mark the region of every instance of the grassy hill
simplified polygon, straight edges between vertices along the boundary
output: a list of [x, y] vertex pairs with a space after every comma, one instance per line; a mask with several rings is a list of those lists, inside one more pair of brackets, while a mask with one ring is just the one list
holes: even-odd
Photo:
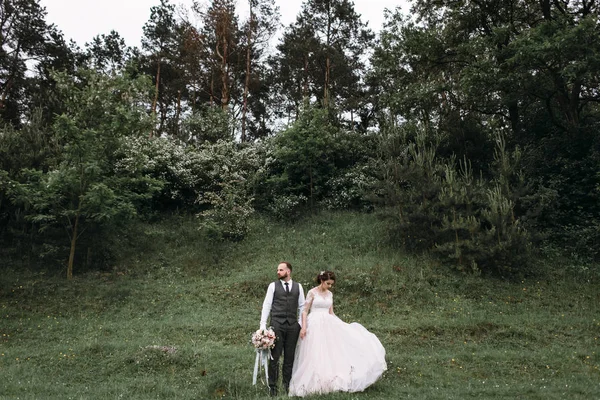
[[258, 328], [261, 306], [267, 284], [275, 278], [276, 263], [285, 259], [294, 265], [294, 277], [309, 290], [318, 271], [331, 268], [339, 277], [334, 289], [336, 313], [346, 322], [359, 321], [379, 337], [387, 351], [388, 370], [383, 379], [363, 393], [314, 396], [329, 399], [600, 399], [600, 280], [593, 270], [553, 261], [545, 275], [511, 282], [454, 273], [425, 257], [412, 257], [387, 245], [385, 225], [373, 215], [327, 212], [293, 224], [257, 220], [247, 240], [231, 244], [208, 243], [197, 231], [194, 220], [176, 219], [156, 225], [135, 225], [115, 241], [121, 255], [110, 272], [79, 272], [72, 283], [49, 272], [2, 270], [0, 289], [0, 399], [266, 399], [264, 385], [251, 386], [254, 352], [248, 343], [251, 332]]

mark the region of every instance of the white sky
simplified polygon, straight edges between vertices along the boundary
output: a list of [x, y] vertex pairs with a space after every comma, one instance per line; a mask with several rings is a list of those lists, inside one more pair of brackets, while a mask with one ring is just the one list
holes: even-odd
[[[64, 34], [66, 40], [72, 39], [82, 47], [94, 37], [100, 34], [106, 34], [113, 30], [117, 31], [125, 40], [128, 46], [139, 46], [142, 35], [142, 27], [148, 21], [150, 14], [150, 8], [160, 4], [160, 0], [40, 0], [40, 4], [47, 10], [46, 22], [55, 24]], [[368, 25], [375, 33], [380, 31], [384, 18], [382, 11], [386, 8], [393, 9], [398, 6], [402, 6], [404, 11], [408, 11], [408, 0], [354, 0], [355, 11], [361, 15], [362, 21], [368, 21]], [[276, 0], [281, 12], [281, 21], [285, 27], [295, 21], [297, 15], [301, 8], [302, 0]], [[171, 0], [171, 4], [187, 6], [192, 5], [192, 0]], [[246, 0], [238, 0], [239, 13], [243, 15], [247, 2]]]

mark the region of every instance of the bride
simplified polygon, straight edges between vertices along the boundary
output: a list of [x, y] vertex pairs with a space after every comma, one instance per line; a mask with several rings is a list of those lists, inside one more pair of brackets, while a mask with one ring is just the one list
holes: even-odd
[[322, 271], [317, 277], [318, 286], [308, 292], [302, 318], [302, 327], [295, 355], [294, 365], [288, 395], [301, 397], [311, 394], [321, 394], [338, 391], [353, 392], [362, 391], [377, 380], [387, 368], [385, 360], [385, 350], [377, 337], [358, 323], [346, 324], [333, 313], [333, 295], [330, 290], [335, 281], [334, 272]]

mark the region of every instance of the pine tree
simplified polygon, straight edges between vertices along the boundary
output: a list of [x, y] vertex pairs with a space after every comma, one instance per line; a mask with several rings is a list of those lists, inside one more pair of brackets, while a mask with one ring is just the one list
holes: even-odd
[[[353, 2], [346, 0], [310, 0], [305, 2], [296, 22], [289, 27], [278, 47], [279, 52], [275, 60], [281, 78], [280, 85], [288, 104], [295, 104], [296, 114], [305, 100], [314, 101], [326, 108], [337, 109], [340, 117], [346, 112], [353, 112], [359, 96], [363, 93], [365, 68], [363, 55], [371, 48], [374, 35], [360, 19], [360, 15], [355, 12]], [[286, 82], [290, 77], [292, 84]]]

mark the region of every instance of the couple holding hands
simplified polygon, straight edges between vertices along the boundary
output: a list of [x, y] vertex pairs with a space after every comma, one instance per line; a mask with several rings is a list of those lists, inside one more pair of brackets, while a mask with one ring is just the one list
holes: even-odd
[[333, 313], [333, 295], [330, 290], [335, 282], [335, 274], [330, 271], [321, 271], [316, 278], [317, 286], [309, 290], [306, 297], [301, 285], [291, 279], [292, 267], [289, 262], [282, 262], [277, 267], [277, 280], [269, 285], [263, 304], [260, 323], [260, 328], [265, 329], [270, 315], [270, 323], [277, 337], [268, 366], [268, 383], [271, 396], [278, 395], [279, 359], [283, 353], [282, 381], [285, 392], [291, 396], [305, 396], [311, 394], [321, 394], [339, 391], [348, 392], [362, 391], [377, 380], [387, 368], [385, 360], [385, 350], [377, 337], [358, 323], [345, 323]]

